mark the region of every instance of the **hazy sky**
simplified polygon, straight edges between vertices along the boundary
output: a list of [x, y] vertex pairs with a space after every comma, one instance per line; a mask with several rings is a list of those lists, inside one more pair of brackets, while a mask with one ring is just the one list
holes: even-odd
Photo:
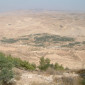
[[65, 10], [65, 11], [69, 10], [73, 10], [74, 12], [74, 10], [79, 11], [84, 11], [85, 13], [85, 0], [0, 0], [0, 12], [5, 11], [17, 10], [21, 10], [24, 9], [22, 10], [26, 9], [24, 10], [31, 9], [43, 9], [48, 10], [46, 9], [53, 10]]

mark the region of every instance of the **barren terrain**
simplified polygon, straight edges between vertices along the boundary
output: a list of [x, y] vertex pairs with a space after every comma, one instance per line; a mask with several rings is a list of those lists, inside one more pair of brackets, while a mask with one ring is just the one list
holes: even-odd
[[0, 14], [0, 51], [5, 53], [13, 55], [14, 57], [18, 57], [22, 59], [26, 60], [30, 62], [34, 62], [34, 63], [38, 64], [39, 62], [40, 57], [44, 56], [45, 57], [51, 59], [52, 63], [59, 62], [57, 63], [64, 65], [62, 66], [67, 67], [71, 69], [76, 69], [85, 68], [85, 13], [68, 13], [52, 11], [35, 12], [29, 11], [23, 11], [19, 12], [10, 13]]

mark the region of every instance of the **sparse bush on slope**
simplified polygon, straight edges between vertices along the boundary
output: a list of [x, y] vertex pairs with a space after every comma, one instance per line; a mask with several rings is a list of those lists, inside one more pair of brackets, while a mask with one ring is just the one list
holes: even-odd
[[[36, 69], [36, 64], [32, 64], [26, 61], [22, 61], [21, 59], [17, 58], [13, 58], [13, 57], [9, 55], [10, 56], [6, 56], [2, 53], [0, 53], [0, 84], [3, 85], [10, 85], [10, 81], [13, 77], [14, 79], [14, 74], [12, 70], [13, 67], [22, 68], [24, 68], [26, 70], [31, 70], [32, 71]], [[58, 64], [59, 63], [52, 64], [50, 63], [50, 59], [42, 57], [40, 59], [40, 63], [38, 67], [41, 71], [45, 71], [49, 70], [49, 73], [53, 74], [55, 72], [59, 71], [60, 72], [64, 70], [64, 67], [63, 66]], [[74, 84], [73, 80], [74, 81], [73, 79], [71, 82], [69, 78], [66, 79], [65, 77], [63, 80], [63, 85], [65, 82], [65, 85], [74, 85], [73, 82]], [[85, 85], [85, 78], [83, 78], [81, 82], [82, 85]], [[81, 70], [80, 72], [79, 70], [80, 75], [83, 73], [85, 73], [85, 70]]]
[[55, 63], [54, 65], [54, 69], [57, 70], [64, 70], [64, 67], [63, 66], [58, 64], [59, 63]]
[[44, 57], [41, 57], [40, 59], [40, 63], [39, 68], [40, 70], [44, 70], [48, 69], [49, 66], [50, 68], [50, 60], [48, 58], [44, 59]]
[[14, 77], [14, 73], [13, 72], [11, 68], [11, 70], [6, 68], [3, 68], [0, 73], [0, 80], [2, 83], [2, 85], [10, 85], [10, 80]]
[[49, 67], [56, 70], [64, 70], [64, 67], [63, 66], [58, 64], [59, 63], [51, 64], [50, 63], [50, 59], [46, 58], [46, 59], [43, 57], [40, 58], [40, 62], [39, 69], [42, 70], [47, 70]]
[[13, 38], [8, 39], [4, 38], [6, 39], [2, 39], [1, 42], [6, 43], [13, 44], [11, 43], [15, 43], [19, 40], [15, 39], [11, 39]]
[[[12, 70], [14, 66], [15, 67], [21, 69], [23, 69], [31, 71], [36, 70], [36, 64], [32, 64], [26, 61], [24, 61], [19, 58], [15, 58], [10, 55], [8, 56], [6, 56], [2, 53], [0, 53], [0, 80], [2, 83], [2, 85], [9, 85], [9, 81], [14, 77], [14, 74]], [[40, 60], [40, 65], [38, 67], [40, 70], [45, 71], [50, 67], [51, 68], [55, 70], [63, 70], [64, 68], [56, 63], [54, 64], [50, 64], [50, 59], [46, 58], [46, 59], [43, 57], [41, 57]]]
[[36, 69], [36, 65], [34, 64], [32, 64], [26, 61], [23, 61], [19, 58], [13, 58], [13, 57], [9, 55], [8, 57], [7, 55], [7, 59], [11, 62], [12, 62], [15, 67], [20, 68], [24, 68], [26, 70], [35, 70]]
[[10, 81], [14, 76], [14, 74], [12, 70], [13, 67], [22, 68], [26, 69], [27, 70], [35, 70], [36, 69], [36, 65], [34, 64], [30, 64], [30, 63], [26, 61], [22, 61], [21, 59], [17, 58], [13, 58], [13, 57], [9, 55], [10, 56], [6, 56], [2, 53], [0, 53], [0, 79], [1, 85], [10, 85]]
[[[2, 69], [4, 67], [12, 68], [12, 66], [19, 68], [24, 68], [26, 70], [35, 70], [36, 68], [36, 64], [32, 64], [26, 61], [24, 61], [19, 58], [15, 58], [10, 55], [8, 56], [6, 56], [2, 53], [0, 53], [0, 68]], [[41, 57], [40, 60], [40, 65], [38, 66], [40, 70], [45, 70], [49, 68], [49, 67], [54, 69], [57, 70], [63, 70], [64, 69], [63, 66], [62, 66], [57, 63], [53, 64], [50, 64], [50, 59], [46, 58], [46, 59], [43, 57]]]

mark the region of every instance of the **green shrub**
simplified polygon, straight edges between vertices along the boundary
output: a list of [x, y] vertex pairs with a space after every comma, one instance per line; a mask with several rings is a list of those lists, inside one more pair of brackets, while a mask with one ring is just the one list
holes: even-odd
[[[24, 68], [26, 70], [35, 70], [36, 68], [36, 64], [32, 64], [26, 61], [24, 61], [19, 58], [15, 58], [10, 55], [8, 56], [6, 56], [2, 53], [0, 53], [0, 68], [1, 70], [4, 66], [5, 67], [10, 69], [14, 67], [12, 66], [19, 68]], [[51, 64], [50, 63], [50, 59], [46, 58], [46, 59], [43, 57], [41, 57], [40, 60], [40, 65], [37, 67], [41, 70], [47, 70], [49, 67], [56, 70], [63, 70], [64, 69], [63, 66], [58, 64], [59, 63]]]
[[54, 65], [54, 69], [57, 70], [64, 70], [64, 67], [63, 66], [58, 64], [59, 63], [55, 63]]
[[62, 37], [58, 35], [54, 35], [43, 33], [45, 34], [40, 35], [42, 36], [37, 36], [33, 39], [35, 39], [35, 43], [40, 43], [51, 42], [64, 41], [74, 41], [74, 38], [68, 37], [62, 36], [64, 37]]
[[83, 41], [82, 44], [85, 44], [85, 41]]
[[40, 63], [39, 68], [40, 70], [44, 70], [48, 69], [49, 66], [50, 68], [50, 60], [48, 58], [44, 59], [44, 57], [41, 57], [40, 59]]
[[10, 80], [14, 77], [13, 71], [6, 68], [3, 68], [0, 73], [0, 80], [2, 83], [2, 85], [9, 85]]
[[25, 61], [23, 61], [19, 58], [13, 58], [13, 57], [9, 55], [7, 58], [10, 62], [12, 62], [15, 67], [19, 68], [23, 68], [27, 70], [35, 70], [36, 69], [36, 65], [34, 64], [30, 64], [29, 62]]
[[6, 43], [11, 43], [9, 44], [14, 43], [15, 43], [19, 40], [15, 39], [11, 39], [13, 38], [8, 39], [4, 38], [6, 39], [2, 39], [1, 42]]
[[26, 61], [23, 61], [19, 58], [13, 58], [11, 55], [7, 56], [6, 56], [2, 53], [0, 53], [0, 69], [2, 69], [4, 67], [11, 69], [13, 66], [19, 68], [23, 68], [27, 70], [35, 70], [36, 69], [36, 65], [34, 64], [32, 64]]
[[64, 70], [64, 67], [63, 66], [58, 64], [59, 63], [51, 64], [50, 63], [50, 59], [46, 58], [46, 59], [43, 57], [40, 58], [40, 62], [39, 69], [42, 70], [48, 70], [46, 69], [51, 68], [57, 70]]
[[22, 61], [20, 64], [20, 66], [26, 69], [27, 70], [35, 70], [36, 69], [36, 65], [34, 64], [30, 64], [30, 63], [26, 61]]
[[10, 85], [8, 84], [9, 82], [14, 76], [12, 69], [13, 68], [13, 64], [10, 62], [8, 60], [3, 53], [0, 53], [0, 82], [2, 82], [2, 85]]
[[13, 66], [12, 62], [9, 62], [9, 61], [2, 52], [1, 54], [0, 52], [0, 69], [6, 68], [11, 69], [13, 68]]
[[82, 85], [85, 85], [85, 79], [84, 79], [81, 81]]

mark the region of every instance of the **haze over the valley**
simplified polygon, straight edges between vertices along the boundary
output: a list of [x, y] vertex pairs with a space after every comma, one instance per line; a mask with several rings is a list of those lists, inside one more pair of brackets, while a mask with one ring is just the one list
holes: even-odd
[[85, 0], [0, 0], [0, 12], [17, 11], [15, 10], [31, 10], [29, 9], [33, 10], [31, 9], [40, 10], [57, 10], [66, 11], [81, 12], [85, 12]]

